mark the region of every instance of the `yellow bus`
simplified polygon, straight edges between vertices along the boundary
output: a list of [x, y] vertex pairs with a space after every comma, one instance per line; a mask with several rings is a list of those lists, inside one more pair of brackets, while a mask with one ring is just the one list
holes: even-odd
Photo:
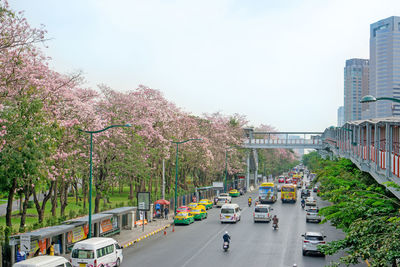
[[278, 197], [277, 195], [278, 191], [277, 192], [277, 187], [274, 183], [270, 182], [264, 182], [266, 183], [262, 183], [259, 187], [259, 200], [261, 204], [270, 203], [272, 203], [276, 201]]
[[292, 184], [285, 184], [281, 186], [281, 198], [282, 202], [296, 202], [297, 197], [296, 192], [297, 190], [296, 185]]

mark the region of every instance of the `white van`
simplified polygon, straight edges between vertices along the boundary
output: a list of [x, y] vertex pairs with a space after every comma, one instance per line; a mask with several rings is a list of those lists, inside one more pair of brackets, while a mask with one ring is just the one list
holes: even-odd
[[99, 237], [96, 237], [78, 242], [74, 245], [71, 254], [71, 260], [72, 266], [76, 267], [89, 266], [120, 266], [123, 259], [122, 249], [114, 239], [110, 238]]
[[220, 221], [221, 223], [228, 222], [233, 222], [235, 223], [241, 219], [241, 210], [238, 204], [225, 204], [223, 205], [222, 205], [220, 213]]
[[32, 258], [18, 262], [13, 265], [13, 267], [71, 267], [72, 265], [64, 258], [60, 256], [38, 256], [33, 258]]
[[271, 210], [273, 210], [273, 208], [268, 205], [260, 204], [256, 206], [255, 207], [253, 214], [253, 221], [256, 222], [260, 221], [265, 222], [270, 222], [272, 218]]

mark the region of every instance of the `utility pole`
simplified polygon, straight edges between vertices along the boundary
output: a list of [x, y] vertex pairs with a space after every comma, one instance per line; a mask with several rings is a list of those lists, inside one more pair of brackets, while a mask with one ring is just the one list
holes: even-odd
[[162, 199], [165, 199], [165, 161], [163, 158], [162, 165]]

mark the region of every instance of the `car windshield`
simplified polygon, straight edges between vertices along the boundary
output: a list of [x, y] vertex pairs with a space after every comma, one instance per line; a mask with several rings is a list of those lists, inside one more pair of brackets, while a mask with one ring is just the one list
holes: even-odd
[[205, 200], [203, 200], [198, 203], [207, 203], [207, 201]]
[[186, 212], [181, 212], [177, 215], [179, 216], [183, 216], [184, 217], [188, 215]]
[[313, 213], [318, 213], [318, 209], [309, 209], [308, 212]]
[[194, 209], [191, 211], [196, 212], [201, 212], [201, 210], [199, 209]]
[[225, 209], [221, 209], [221, 214], [233, 214], [234, 213], [234, 209], [223, 208]]
[[94, 257], [94, 251], [90, 250], [76, 249], [72, 251], [72, 258], [83, 259], [93, 259]]
[[306, 240], [315, 241], [322, 241], [323, 239], [323, 237], [321, 236], [313, 236], [309, 235], [305, 237]]
[[256, 207], [255, 210], [255, 212], [262, 213], [268, 213], [268, 208], [264, 208]]

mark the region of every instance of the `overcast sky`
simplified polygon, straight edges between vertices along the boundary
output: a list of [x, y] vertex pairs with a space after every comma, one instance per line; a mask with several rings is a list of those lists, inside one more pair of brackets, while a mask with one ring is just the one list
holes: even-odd
[[269, 124], [282, 131], [322, 131], [327, 127], [337, 124], [337, 107], [343, 104], [343, 70], [346, 58], [369, 58], [369, 24], [387, 17], [400, 14], [400, 0], [394, 0], [227, 0], [67, 0], [8, 0], [13, 10], [25, 10], [25, 15], [32, 26], [45, 25], [51, 40], [44, 52], [51, 57], [53, 68], [62, 73], [70, 73], [77, 70], [83, 70], [88, 85], [94, 88], [102, 82], [119, 91], [134, 89], [140, 84], [161, 90], [166, 98], [185, 110], [194, 114], [221, 112], [225, 114], [237, 113], [246, 115], [251, 125]]

